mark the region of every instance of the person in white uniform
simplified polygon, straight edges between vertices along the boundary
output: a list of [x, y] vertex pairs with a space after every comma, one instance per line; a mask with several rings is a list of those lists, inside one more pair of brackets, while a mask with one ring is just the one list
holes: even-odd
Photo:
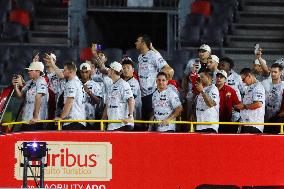
[[[156, 77], [159, 71], [164, 67], [170, 67], [167, 63], [163, 58], [160, 53], [154, 52], [156, 51], [151, 50], [151, 40], [149, 36], [145, 35], [141, 35], [140, 37], [139, 35], [135, 44], [136, 45], [136, 49], [141, 53], [138, 58], [138, 74], [141, 91], [142, 103], [142, 119], [145, 120], [150, 120], [151, 118], [151, 112], [153, 111], [152, 106], [152, 96], [154, 92], [156, 89]], [[145, 129], [147, 130], [146, 126]]]
[[152, 100], [153, 101], [154, 119], [157, 120], [162, 120], [161, 124], [157, 124], [157, 126], [154, 130], [162, 132], [174, 132], [176, 129], [176, 125], [172, 123], [169, 122], [171, 121], [175, 121], [176, 119], [181, 113], [183, 109], [178, 94], [174, 92], [172, 88], [168, 86], [168, 81], [166, 73], [162, 72], [159, 72], [157, 76], [156, 82], [157, 84], [157, 90], [154, 92]]
[[[263, 81], [262, 83], [264, 87], [265, 91], [266, 102], [265, 111], [265, 122], [274, 122], [276, 123], [283, 122], [283, 118], [279, 114], [281, 111], [281, 107], [283, 99], [284, 83], [282, 80], [281, 82], [281, 76], [283, 68], [280, 64], [276, 63], [274, 63], [271, 67], [270, 71], [271, 75], [271, 77]], [[280, 127], [278, 126], [265, 126], [264, 129], [264, 133], [267, 133], [276, 134], [280, 132]]]
[[[69, 62], [64, 65], [64, 72], [63, 70], [64, 78], [68, 80], [67, 81], [63, 91], [64, 103], [63, 109], [61, 113], [60, 112], [60, 117], [54, 118], [57, 120], [62, 120], [60, 119], [69, 120], [85, 120], [86, 118], [84, 99], [84, 95], [82, 82], [79, 79], [76, 75], [77, 68], [76, 67], [75, 63], [71, 62]], [[84, 129], [86, 124], [81, 122], [74, 122], [70, 123], [64, 123], [62, 127], [63, 130], [80, 130]]]
[[[220, 103], [219, 91], [217, 87], [212, 83], [213, 75], [211, 74], [213, 74], [209, 69], [205, 69], [204, 71], [200, 73], [200, 82], [196, 82], [196, 87], [199, 93], [198, 97], [197, 95], [196, 114], [197, 122], [219, 122], [219, 101]], [[211, 132], [216, 133], [218, 132], [219, 124], [211, 124], [207, 125], [197, 125], [196, 128], [196, 132]]]
[[[91, 79], [91, 67], [89, 63], [82, 63], [80, 66], [80, 78], [83, 84], [84, 100], [86, 115], [86, 120], [96, 120], [97, 110], [97, 105], [101, 103], [102, 97], [102, 89], [100, 85], [98, 83]], [[95, 130], [99, 129], [99, 124], [93, 123], [88, 123], [90, 122], [86, 123], [86, 129], [89, 130]]]
[[[262, 84], [258, 81], [250, 68], [243, 68], [240, 73], [242, 80], [247, 86], [244, 96], [241, 103], [240, 104], [235, 106], [236, 108], [241, 110], [240, 115], [241, 113], [241, 122], [263, 123], [264, 121], [265, 109], [265, 90]], [[261, 125], [246, 125], [241, 127], [241, 133], [262, 133], [265, 126]]]
[[47, 52], [43, 58], [45, 64], [46, 72], [46, 77], [48, 81], [49, 97], [48, 103], [48, 107], [49, 119], [54, 119], [54, 117], [59, 116], [59, 114], [61, 110], [58, 106], [58, 101], [59, 97], [62, 93], [66, 82], [65, 78], [64, 80], [63, 70], [57, 67], [56, 62], [56, 57], [53, 53], [47, 54]]
[[15, 76], [12, 81], [15, 91], [16, 96], [24, 99], [24, 103], [22, 111], [22, 121], [28, 121], [30, 125], [23, 125], [21, 129], [25, 131], [32, 130], [39, 130], [43, 129], [43, 124], [36, 124], [38, 120], [43, 120], [47, 119], [47, 107], [48, 91], [47, 84], [44, 78], [42, 77], [44, 69], [44, 66], [42, 62], [32, 62], [28, 68], [27, 67], [28, 73], [30, 79], [20, 91], [19, 86], [23, 84], [19, 80], [21, 79], [19, 75]]
[[134, 64], [131, 58], [127, 57], [122, 60], [122, 66], [123, 70], [122, 77], [126, 82], [128, 82], [131, 88], [135, 101], [134, 119], [136, 120], [140, 120], [141, 118], [141, 108], [142, 104], [141, 99], [141, 93], [140, 86], [138, 81], [134, 76]]
[[129, 84], [120, 77], [120, 76], [122, 72], [122, 66], [121, 64], [117, 62], [113, 62], [110, 66], [108, 73], [109, 77], [112, 79], [113, 83], [110, 92], [109, 92], [107, 97], [106, 104], [103, 115], [103, 119], [116, 120], [120, 120], [123, 122], [119, 123], [109, 123], [107, 129], [109, 131], [128, 131], [133, 129], [134, 123], [130, 121], [133, 120], [133, 114], [135, 106], [135, 102], [131, 88]]

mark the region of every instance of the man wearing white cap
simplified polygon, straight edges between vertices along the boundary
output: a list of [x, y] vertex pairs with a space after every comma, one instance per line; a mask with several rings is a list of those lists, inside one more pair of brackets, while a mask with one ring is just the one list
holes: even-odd
[[209, 45], [204, 44], [200, 46], [198, 50], [198, 58], [194, 58], [189, 60], [186, 67], [184, 71], [184, 76], [187, 78], [191, 69], [191, 68], [193, 65], [197, 68], [197, 72], [199, 73], [203, 71], [203, 70], [207, 68], [207, 60], [209, 57], [211, 53], [211, 49]]
[[[84, 101], [86, 113], [86, 119], [89, 120], [102, 119], [100, 118], [96, 118], [96, 110], [97, 106], [100, 102], [102, 99], [103, 94], [102, 93], [102, 89], [100, 85], [98, 83], [91, 79], [91, 65], [88, 63], [82, 63], [80, 66], [80, 77], [83, 84], [84, 92]], [[95, 123], [87, 123], [86, 129], [90, 129], [93, 130], [98, 128], [95, 128]]]
[[121, 64], [117, 62], [113, 62], [110, 66], [108, 73], [109, 77], [113, 80], [113, 84], [109, 93], [108, 94], [106, 102], [106, 106], [103, 115], [103, 119], [116, 120], [122, 120], [122, 123], [109, 123], [108, 126], [107, 130], [112, 131], [125, 131], [132, 130], [134, 125], [134, 123], [128, 121], [133, 120], [133, 114], [135, 106], [135, 102], [131, 88], [129, 84], [120, 77], [120, 76], [122, 72], [122, 66]]
[[[232, 111], [234, 106], [240, 103], [240, 101], [237, 95], [235, 90], [233, 88], [226, 84], [227, 75], [226, 71], [222, 70], [221, 70], [217, 72], [216, 77], [216, 87], [218, 88], [219, 92], [220, 101], [219, 114], [219, 122], [231, 122], [232, 120]], [[218, 132], [221, 133], [237, 133], [237, 128], [239, 127], [232, 125], [219, 125], [219, 129]]]
[[[30, 124], [34, 124], [39, 120], [45, 120], [47, 117], [47, 101], [48, 97], [47, 84], [45, 80], [41, 75], [42, 75], [44, 70], [44, 66], [42, 62], [32, 62], [28, 68], [25, 68], [28, 70], [28, 74], [30, 79], [21, 90], [19, 89], [17, 76], [13, 78], [12, 82], [14, 86], [16, 95], [20, 98], [24, 98], [24, 104], [22, 112], [22, 120], [29, 121]], [[26, 125], [25, 125], [21, 128], [24, 130], [35, 130], [42, 129], [42, 124], [37, 124], [32, 126]]]
[[213, 71], [213, 76], [212, 83], [215, 84], [216, 84], [216, 75], [219, 70], [218, 71], [219, 58], [215, 55], [210, 55], [207, 61], [207, 67], [212, 73]]
[[[77, 68], [76, 67], [75, 63], [71, 62], [67, 62], [69, 63], [65, 63], [64, 68], [64, 72], [63, 70], [64, 77], [67, 81], [63, 92], [63, 99], [64, 103], [62, 112], [60, 113], [60, 117], [57, 117], [56, 120], [62, 120], [60, 119], [69, 120], [85, 120], [86, 118], [84, 99], [83, 86], [81, 82], [76, 75]], [[85, 124], [86, 123], [80, 123], [74, 122], [72, 123], [64, 123], [62, 129], [65, 130], [80, 130], [84, 128]]]

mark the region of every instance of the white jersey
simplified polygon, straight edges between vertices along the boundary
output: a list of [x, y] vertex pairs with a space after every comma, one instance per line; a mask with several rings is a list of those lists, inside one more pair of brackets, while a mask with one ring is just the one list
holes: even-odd
[[[84, 100], [86, 115], [86, 119], [89, 120], [94, 120], [96, 119], [95, 114], [96, 116], [96, 106], [89, 95], [83, 89], [84, 95]], [[92, 80], [88, 80], [84, 85], [88, 86], [87, 87], [92, 93], [93, 94], [98, 97], [102, 97], [103, 96], [101, 86], [96, 82]], [[91, 122], [90, 124], [92, 124]]]
[[[240, 75], [238, 74], [233, 70], [231, 70], [228, 76], [227, 80], [227, 84], [235, 90], [238, 98], [241, 102], [242, 97], [241, 94], [244, 94], [245, 88], [246, 88], [245, 85], [242, 80]], [[232, 121], [234, 122], [238, 121], [240, 117], [240, 113], [239, 112], [234, 110], [234, 108], [233, 107], [232, 116]]]
[[[197, 96], [196, 112], [197, 122], [219, 122], [219, 101], [220, 103], [219, 91], [217, 87], [213, 84], [204, 88], [204, 92], [216, 103], [216, 105], [210, 108], [211, 107], [208, 107], [201, 93]], [[213, 124], [209, 125], [197, 125], [197, 129], [195, 130], [201, 130], [209, 128], [211, 128], [218, 132], [219, 125], [217, 124]]]
[[[241, 110], [241, 121], [244, 122], [253, 122], [262, 123], [264, 122], [265, 108], [265, 91], [263, 86], [258, 80], [257, 82], [247, 87], [245, 94], [242, 100], [243, 104], [248, 105], [246, 104], [251, 104], [257, 101], [263, 102], [261, 107], [254, 110]], [[250, 125], [257, 128], [262, 132], [263, 132], [263, 125], [257, 125], [259, 126], [254, 125]]]
[[102, 97], [105, 104], [107, 96], [107, 95], [111, 89], [111, 87], [113, 83], [113, 82], [110, 77], [109, 78], [106, 74], [102, 74], [99, 70], [100, 69], [96, 69], [95, 72], [96, 73], [92, 75], [92, 79], [96, 82], [101, 86], [103, 96]]
[[[174, 110], [180, 106], [181, 106], [181, 103], [178, 95], [176, 94], [178, 93], [173, 92], [171, 88], [167, 87], [166, 89], [161, 92], [160, 93], [157, 89], [154, 93], [152, 99], [152, 103], [154, 111], [154, 116], [155, 120], [163, 120], [169, 117], [174, 111]], [[169, 124], [167, 125], [160, 125], [157, 127], [157, 131], [162, 131], [174, 130], [174, 132], [176, 128], [175, 124]]]
[[[115, 82], [113, 84], [109, 93], [108, 94], [106, 103], [107, 111], [107, 115], [109, 120], [122, 120], [128, 118], [129, 111], [128, 110], [128, 99], [133, 98], [134, 98], [130, 86], [127, 82], [120, 78]], [[124, 123], [109, 123], [108, 128], [108, 130], [114, 130], [119, 128], [125, 125]], [[133, 123], [129, 123], [128, 125], [134, 125]]]
[[141, 109], [142, 105], [141, 98], [141, 92], [139, 82], [133, 77], [127, 80], [127, 81], [129, 84], [135, 100], [135, 104], [134, 119], [136, 120], [140, 120], [141, 118]]
[[184, 71], [184, 75], [187, 77], [192, 70], [192, 67], [195, 66], [197, 68], [196, 73], [199, 73], [201, 66], [200, 59], [198, 58], [192, 58], [194, 59], [190, 59], [188, 62]]
[[220, 71], [218, 69], [213, 72], [212, 84], [216, 84], [216, 80], [217, 76], [215, 75]]
[[35, 98], [37, 94], [42, 94], [40, 108], [39, 114], [39, 118], [40, 120], [44, 120], [47, 119], [47, 109], [48, 95], [48, 91], [47, 84], [44, 78], [43, 77], [39, 77], [36, 81], [30, 80], [29, 80], [23, 88], [21, 92], [25, 94], [24, 104], [23, 109], [22, 120], [31, 120], [33, 117], [35, 102]]
[[[64, 89], [64, 104], [65, 104], [68, 97], [74, 98], [74, 100], [71, 109], [69, 113], [66, 117], [65, 119], [68, 120], [84, 120], [86, 119], [85, 106], [84, 101], [84, 97], [83, 86], [81, 82], [76, 75], [73, 79], [67, 81], [66, 85]], [[63, 125], [67, 125], [71, 123], [67, 123]], [[85, 123], [81, 123], [84, 125], [85, 125]]]
[[59, 96], [61, 95], [64, 90], [65, 85], [66, 83], [66, 79], [62, 79], [57, 76], [54, 72], [50, 73], [47, 73], [46, 75], [48, 78], [48, 87], [54, 92], [55, 96], [56, 107], [55, 112], [55, 116], [60, 116], [60, 112], [63, 110], [59, 108], [58, 105]]
[[156, 89], [156, 77], [159, 71], [167, 64], [166, 62], [160, 54], [153, 51], [154, 50], [150, 50], [144, 55], [140, 54], [138, 58], [138, 73], [141, 90], [141, 96], [143, 97], [152, 94]]
[[277, 115], [277, 113], [279, 113], [281, 106], [283, 94], [284, 86], [284, 82], [282, 81], [278, 84], [274, 84], [272, 83], [272, 79], [267, 79], [263, 81], [262, 84], [265, 90], [265, 97], [266, 101], [265, 112], [265, 121], [267, 121], [271, 118]]
[[51, 73], [47, 73], [46, 75], [48, 78], [48, 83], [50, 87], [50, 88], [55, 94], [56, 95], [60, 94], [63, 91], [65, 83], [66, 83], [66, 80], [65, 79], [61, 79], [53, 72]]

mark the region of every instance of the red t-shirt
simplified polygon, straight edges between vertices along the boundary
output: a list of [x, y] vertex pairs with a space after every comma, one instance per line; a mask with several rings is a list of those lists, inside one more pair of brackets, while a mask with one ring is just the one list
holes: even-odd
[[179, 92], [180, 88], [178, 84], [175, 80], [168, 80], [168, 85], [173, 85]]
[[236, 105], [240, 103], [240, 101], [237, 96], [236, 91], [231, 87], [225, 84], [219, 91], [220, 101], [219, 117], [219, 121], [222, 122], [230, 122], [232, 117], [232, 109], [234, 105]]
[[195, 85], [196, 85], [197, 79], [199, 78], [199, 74], [195, 72], [193, 73], [189, 73], [189, 78], [188, 78], [191, 82], [192, 86], [192, 90], [193, 94], [198, 94], [199, 93]]

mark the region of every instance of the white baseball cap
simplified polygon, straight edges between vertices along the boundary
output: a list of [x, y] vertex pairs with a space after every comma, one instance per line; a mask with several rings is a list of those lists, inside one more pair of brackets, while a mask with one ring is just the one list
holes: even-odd
[[210, 58], [214, 61], [219, 64], [219, 58], [215, 55], [211, 55]]
[[82, 63], [80, 66], [80, 70], [89, 70], [87, 71], [91, 70], [91, 65], [90, 64], [85, 62], [86, 63]]
[[[254, 64], [260, 65], [260, 63], [258, 59], [257, 58], [254, 62]], [[264, 64], [266, 64], [266, 61], [263, 59]]]
[[204, 44], [200, 46], [199, 49], [200, 50], [204, 50], [209, 52], [210, 53], [211, 53], [211, 49], [210, 46], [209, 46], [205, 44]]
[[120, 72], [122, 69], [122, 65], [119, 63], [115, 61], [110, 64], [110, 68], [118, 72]]
[[56, 55], [52, 53], [50, 53], [50, 55], [56, 62]]
[[218, 71], [217, 71], [216, 75], [219, 74], [223, 75], [227, 80], [227, 72], [224, 70], [220, 70]]
[[42, 62], [32, 62], [27, 69], [26, 67], [25, 69], [30, 70], [39, 71], [44, 72], [44, 66]]

